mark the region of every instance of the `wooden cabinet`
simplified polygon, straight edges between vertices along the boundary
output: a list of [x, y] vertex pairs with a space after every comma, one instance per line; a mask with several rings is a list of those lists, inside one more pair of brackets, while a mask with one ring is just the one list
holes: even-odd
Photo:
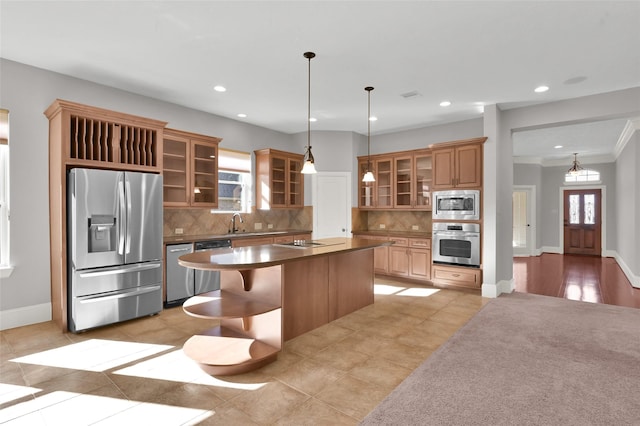
[[[393, 189], [393, 162], [392, 158], [385, 156], [371, 156], [370, 163], [367, 157], [359, 157], [358, 161], [359, 173], [359, 207], [363, 209], [392, 209], [394, 198], [392, 193]], [[362, 178], [369, 168], [370, 168], [375, 177], [375, 182], [362, 182]]]
[[414, 151], [408, 154], [394, 157], [394, 169], [395, 173], [394, 180], [394, 208], [402, 209], [431, 210], [432, 161], [432, 155], [430, 151]]
[[413, 150], [372, 156], [370, 162], [372, 171], [376, 180], [369, 183], [362, 182], [362, 178], [368, 169], [369, 159], [365, 157], [358, 157], [359, 177], [359, 209], [380, 209], [385, 210], [398, 209], [431, 210], [431, 191], [432, 169], [431, 154], [429, 150]]
[[383, 241], [393, 241], [392, 246], [376, 247], [374, 250], [374, 273], [382, 275], [389, 275], [427, 281], [431, 279], [431, 240], [427, 238], [393, 237], [366, 235], [358, 235], [355, 237], [359, 238]]
[[255, 150], [256, 160], [256, 205], [258, 209], [285, 208], [304, 208], [304, 179], [301, 173], [303, 162], [303, 155], [270, 149]]
[[425, 239], [403, 238], [392, 237], [389, 239], [395, 243], [389, 247], [389, 274], [392, 275], [423, 280], [429, 280], [431, 277], [431, 260], [430, 239]]
[[163, 144], [164, 148], [163, 155], [163, 185], [164, 205], [168, 207], [197, 207], [216, 208], [218, 204], [218, 145], [221, 139], [172, 129], [165, 129]]
[[433, 162], [433, 190], [443, 190], [456, 188], [461, 189], [482, 189], [482, 184], [483, 144], [487, 137], [431, 145]]
[[450, 266], [437, 264], [433, 264], [432, 269], [432, 281], [436, 284], [441, 284], [451, 286], [457, 286], [477, 289], [482, 287], [482, 270], [474, 268]]

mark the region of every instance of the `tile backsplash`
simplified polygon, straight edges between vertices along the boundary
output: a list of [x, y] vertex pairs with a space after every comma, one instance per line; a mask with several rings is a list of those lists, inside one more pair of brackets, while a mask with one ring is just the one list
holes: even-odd
[[361, 211], [354, 208], [352, 212], [352, 229], [362, 231], [366, 230], [373, 231], [403, 231], [430, 232], [432, 227], [432, 216], [430, 211]]
[[[196, 209], [164, 208], [164, 224], [163, 235], [167, 237], [177, 235], [176, 229], [182, 229], [182, 235], [196, 235], [225, 234], [230, 230], [232, 213], [211, 213], [211, 209]], [[254, 206], [251, 213], [241, 213], [243, 224], [236, 220], [238, 228], [247, 232], [291, 229], [308, 231], [313, 229], [313, 211], [311, 206], [306, 206], [302, 209], [257, 210]], [[256, 229], [256, 224], [261, 224], [261, 229]]]

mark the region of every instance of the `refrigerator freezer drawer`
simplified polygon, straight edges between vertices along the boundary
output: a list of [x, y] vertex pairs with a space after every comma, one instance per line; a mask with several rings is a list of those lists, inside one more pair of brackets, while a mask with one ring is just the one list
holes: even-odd
[[80, 297], [124, 290], [154, 284], [161, 285], [162, 281], [162, 262], [149, 262], [137, 264], [77, 271], [73, 271], [69, 288], [71, 297]]
[[69, 322], [69, 331], [77, 332], [96, 327], [154, 314], [160, 312], [162, 308], [162, 284], [145, 286], [123, 291], [112, 292], [104, 294], [72, 298]]

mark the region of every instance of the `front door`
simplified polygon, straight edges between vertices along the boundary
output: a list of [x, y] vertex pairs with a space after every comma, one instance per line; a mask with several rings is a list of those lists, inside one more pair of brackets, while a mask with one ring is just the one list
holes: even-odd
[[564, 190], [564, 254], [601, 255], [601, 189], [586, 189], [584, 190]]

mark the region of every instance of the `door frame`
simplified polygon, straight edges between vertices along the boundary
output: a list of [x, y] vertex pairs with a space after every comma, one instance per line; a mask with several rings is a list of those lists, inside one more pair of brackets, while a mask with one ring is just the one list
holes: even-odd
[[314, 234], [317, 234], [318, 224], [318, 211], [317, 207], [319, 204], [318, 196], [319, 192], [320, 177], [344, 177], [346, 181], [346, 198], [345, 202], [346, 228], [345, 234], [349, 239], [352, 235], [352, 200], [353, 196], [352, 191], [352, 172], [319, 172], [312, 175], [312, 195], [313, 217], [313, 230]]
[[601, 250], [600, 257], [606, 257], [607, 250], [606, 245], [607, 228], [606, 193], [606, 186], [602, 185], [564, 185], [559, 188], [559, 206], [558, 213], [559, 245], [558, 249], [560, 254], [564, 254], [564, 191], [600, 189], [601, 193], [601, 237]]
[[537, 242], [536, 236], [537, 232], [536, 203], [536, 185], [513, 185], [512, 192], [519, 191], [524, 191], [527, 195], [527, 211], [529, 222], [529, 237], [527, 247], [517, 253], [515, 249], [513, 255], [515, 257], [523, 257], [536, 255], [537, 250], [536, 246]]

